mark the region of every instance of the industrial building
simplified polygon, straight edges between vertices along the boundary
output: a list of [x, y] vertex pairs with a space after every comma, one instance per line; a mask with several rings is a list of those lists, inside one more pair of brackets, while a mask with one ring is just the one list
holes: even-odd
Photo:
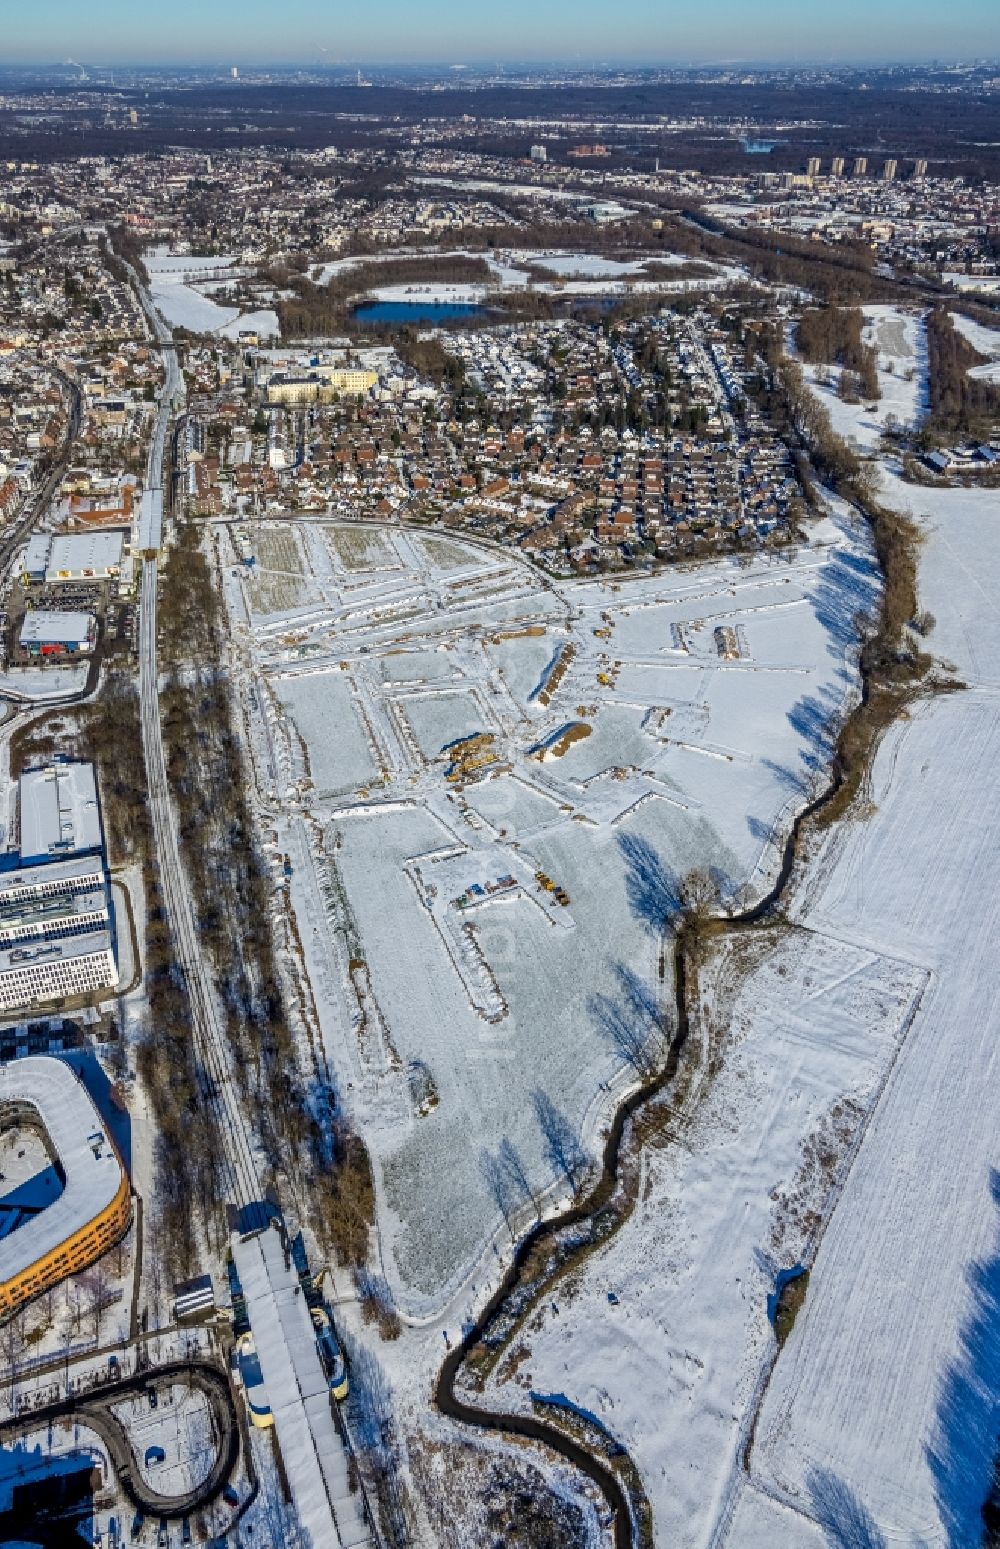
[[100, 813], [93, 764], [66, 761], [24, 771], [19, 780], [20, 850], [22, 864], [88, 851], [100, 851], [103, 841]]
[[56, 1283], [89, 1267], [120, 1239], [131, 1225], [132, 1211], [129, 1181], [119, 1154], [90, 1095], [72, 1068], [57, 1057], [41, 1056], [12, 1061], [0, 1069], [0, 1131], [27, 1130], [40, 1137], [49, 1164], [20, 1182], [0, 1200], [0, 1318], [5, 1318]]
[[46, 533], [36, 533], [28, 541], [23, 562], [23, 576], [25, 583], [46, 584], [63, 581], [102, 580], [120, 577], [125, 533], [121, 531], [97, 529], [76, 534], [53, 535]]
[[27, 771], [20, 777], [20, 856], [7, 858], [7, 869], [0, 869], [0, 1014], [113, 988], [118, 979], [113, 908], [103, 853], [102, 832], [93, 766], [76, 762]]
[[0, 1012], [4, 1013], [29, 1007], [52, 1003], [114, 987], [117, 981], [116, 957], [111, 932], [84, 932], [80, 934], [0, 949]]
[[90, 654], [96, 642], [97, 626], [95, 616], [89, 613], [52, 611], [39, 609], [26, 613], [19, 634], [19, 646], [33, 656], [47, 658]]

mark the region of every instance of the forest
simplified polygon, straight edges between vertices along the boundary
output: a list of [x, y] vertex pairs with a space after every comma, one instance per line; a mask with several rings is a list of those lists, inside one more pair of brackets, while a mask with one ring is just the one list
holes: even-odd
[[987, 360], [956, 328], [946, 308], [936, 308], [930, 313], [927, 324], [930, 410], [924, 426], [925, 437], [931, 440], [943, 438], [987, 436], [994, 432], [1000, 417], [1000, 386], [991, 381], [970, 376], [969, 372]]

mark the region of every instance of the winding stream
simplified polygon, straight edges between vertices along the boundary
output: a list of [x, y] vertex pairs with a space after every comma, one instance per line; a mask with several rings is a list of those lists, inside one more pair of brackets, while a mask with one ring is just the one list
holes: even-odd
[[[624, 1137], [627, 1123], [674, 1080], [691, 1029], [687, 1001], [689, 937], [700, 927], [686, 919], [676, 931], [668, 921], [664, 928], [673, 941], [676, 1028], [663, 1068], [625, 1098], [615, 1112], [602, 1154], [600, 1176], [588, 1194], [556, 1216], [536, 1223], [517, 1244], [512, 1262], [492, 1297], [442, 1365], [434, 1393], [435, 1405], [448, 1418], [483, 1429], [540, 1442], [579, 1469], [599, 1487], [613, 1515], [615, 1549], [632, 1549], [634, 1542], [633, 1522], [625, 1488], [614, 1470], [558, 1428], [534, 1416], [487, 1409], [458, 1396], [456, 1388], [464, 1360], [513, 1300], [524, 1299], [531, 1279], [524, 1273], [530, 1256], [569, 1228], [595, 1222], [598, 1214], [609, 1209], [618, 1189]], [[759, 901], [747, 910], [712, 921], [712, 929], [726, 934], [763, 923], [774, 911], [791, 881], [803, 828], [835, 798], [848, 774], [836, 752], [827, 788], [799, 811], [785, 840], [776, 880]], [[860, 663], [861, 697], [851, 716], [857, 716], [869, 702], [872, 676], [862, 649]], [[624, 1221], [632, 1206], [624, 1190], [619, 1210]]]

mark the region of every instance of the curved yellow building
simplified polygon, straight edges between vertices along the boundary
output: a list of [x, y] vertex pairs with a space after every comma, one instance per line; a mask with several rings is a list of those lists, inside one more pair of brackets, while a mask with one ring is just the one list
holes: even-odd
[[122, 1237], [131, 1223], [132, 1207], [129, 1181], [116, 1148], [89, 1093], [70, 1065], [54, 1057], [41, 1056], [15, 1060], [0, 1069], [0, 1132], [14, 1127], [35, 1129], [44, 1139], [63, 1187], [59, 1195], [41, 1211], [31, 1215], [0, 1240], [0, 1320], [59, 1281], [90, 1266]]

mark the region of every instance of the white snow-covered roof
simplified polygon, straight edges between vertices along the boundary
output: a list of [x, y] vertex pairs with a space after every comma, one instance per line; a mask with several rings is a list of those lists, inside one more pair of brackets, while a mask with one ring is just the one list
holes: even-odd
[[334, 1422], [328, 1383], [321, 1364], [309, 1311], [293, 1263], [286, 1259], [278, 1232], [271, 1227], [258, 1236], [234, 1244], [234, 1254], [265, 1387], [298, 1516], [315, 1544], [337, 1549], [370, 1549], [371, 1539], [358, 1495], [351, 1493], [347, 1452]]
[[0, 1241], [0, 1283], [6, 1283], [86, 1226], [114, 1201], [122, 1181], [122, 1165], [91, 1097], [71, 1066], [55, 1057], [40, 1056], [11, 1061], [0, 1069], [0, 1112], [7, 1103], [27, 1103], [38, 1112], [65, 1175], [65, 1187], [58, 1200]]
[[37, 892], [39, 888], [55, 884], [69, 891], [78, 890], [103, 884], [104, 876], [103, 856], [79, 855], [0, 871], [0, 906], [12, 895]]
[[27, 573], [32, 574], [44, 571], [47, 564], [51, 541], [50, 535], [43, 533], [35, 533], [30, 538], [27, 545], [24, 558], [24, 568]]
[[58, 535], [52, 539], [46, 575], [51, 578], [63, 572], [79, 573], [91, 570], [97, 574], [111, 570], [120, 566], [123, 541], [122, 532], [114, 530], [96, 531]]
[[93, 615], [82, 612], [68, 612], [44, 610], [39, 609], [25, 614], [20, 633], [20, 643], [24, 645], [47, 643], [83, 645], [88, 643], [94, 621]]
[[139, 526], [139, 548], [143, 550], [159, 549], [162, 536], [163, 496], [162, 489], [152, 487], [144, 492], [141, 500]]
[[64, 763], [26, 771], [19, 778], [19, 798], [22, 859], [26, 861], [99, 848], [102, 844], [102, 832], [93, 765], [86, 763]]
[[90, 931], [85, 930], [53, 940], [25, 939], [0, 949], [0, 975], [33, 966], [48, 967], [55, 963], [65, 964], [111, 952], [114, 941], [109, 930]]

